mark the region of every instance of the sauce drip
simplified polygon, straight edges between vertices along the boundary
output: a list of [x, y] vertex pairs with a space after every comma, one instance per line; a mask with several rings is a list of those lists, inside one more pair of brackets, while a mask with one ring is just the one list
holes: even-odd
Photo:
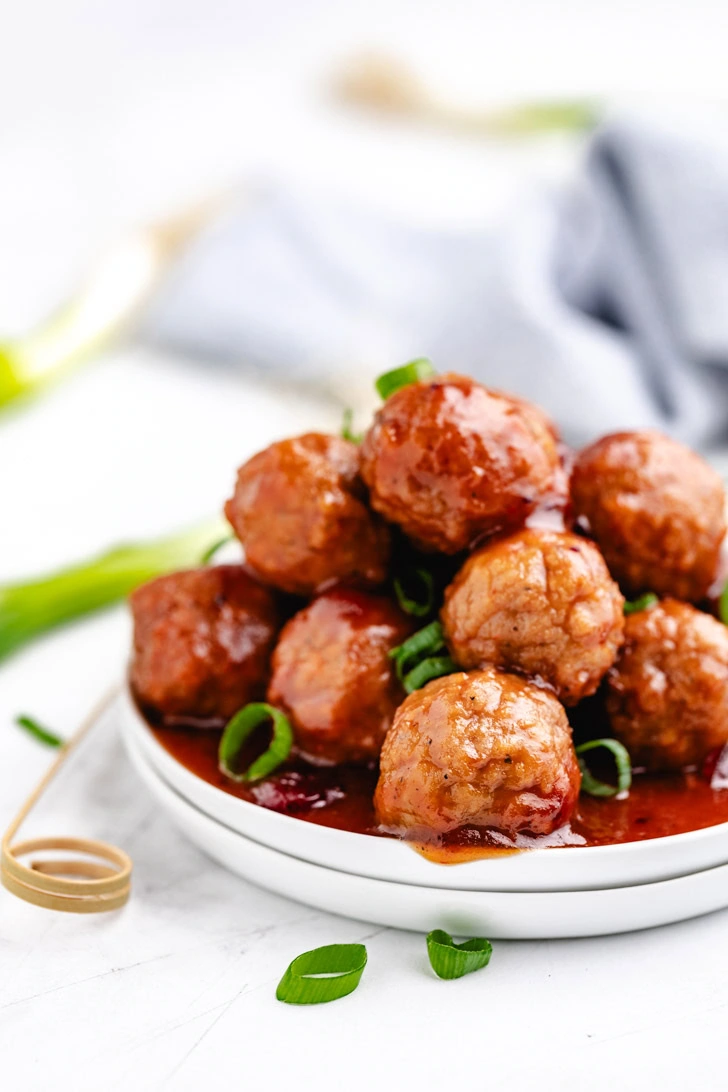
[[[600, 799], [581, 795], [574, 819], [552, 835], [544, 837], [520, 836], [513, 841], [493, 831], [479, 828], [464, 828], [444, 837], [439, 844], [413, 845], [428, 858], [447, 864], [531, 848], [607, 845], [639, 841], [705, 828], [728, 820], [728, 789], [713, 789], [707, 777], [697, 771], [668, 774], [636, 773], [627, 799]], [[294, 757], [265, 781], [252, 785], [231, 782], [218, 770], [217, 753], [221, 732], [214, 730], [197, 730], [181, 727], [153, 726], [156, 738], [177, 761], [207, 782], [232, 795], [308, 822], [362, 834], [391, 837], [377, 826], [372, 800], [378, 772], [374, 767], [313, 767]]]

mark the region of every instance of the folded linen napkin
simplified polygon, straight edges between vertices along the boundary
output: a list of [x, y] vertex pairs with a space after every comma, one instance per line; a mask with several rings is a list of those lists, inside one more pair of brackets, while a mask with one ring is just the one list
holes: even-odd
[[563, 192], [537, 192], [517, 204], [501, 222], [466, 232], [423, 229], [322, 194], [271, 187], [256, 201], [230, 207], [200, 234], [171, 271], [144, 319], [143, 336], [179, 351], [256, 368], [275, 383], [310, 384], [333, 390], [346, 402], [360, 402], [374, 374], [410, 357], [429, 355], [439, 368], [467, 371], [486, 383], [535, 399], [555, 417], [570, 442], [581, 443], [609, 430], [652, 425], [704, 449], [728, 441], [728, 131], [706, 118], [673, 124], [628, 116], [608, 122], [594, 134], [575, 184]]

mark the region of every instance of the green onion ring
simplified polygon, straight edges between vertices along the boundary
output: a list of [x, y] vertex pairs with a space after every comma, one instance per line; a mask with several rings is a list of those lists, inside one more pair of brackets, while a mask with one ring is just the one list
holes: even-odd
[[386, 400], [389, 396], [398, 390], [421, 380], [433, 377], [437, 373], [428, 358], [419, 358], [383, 374], [376, 379], [375, 384], [376, 389], [382, 400]]
[[362, 943], [334, 944], [320, 947], [300, 955], [289, 965], [276, 990], [276, 999], [291, 1004], [314, 1004], [336, 1000], [351, 993], [357, 988], [367, 962], [367, 949]]
[[724, 624], [728, 625], [728, 581], [721, 592], [718, 606], [720, 619]]
[[415, 633], [400, 645], [390, 650], [388, 656], [395, 661], [398, 677], [402, 682], [406, 673], [422, 658], [433, 655], [441, 651], [445, 646], [442, 626], [440, 622], [433, 621]]
[[[631, 761], [629, 753], [622, 743], [609, 737], [586, 742], [575, 748], [582, 776], [581, 790], [589, 795], [597, 797], [613, 797], [630, 789], [632, 780]], [[581, 755], [601, 747], [609, 750], [614, 757], [617, 770], [617, 786], [612, 786], [593, 777]]]
[[[627, 615], [650, 609], [656, 605], [659, 601], [658, 596], [651, 592], [644, 594], [635, 600], [631, 601], [625, 601], [623, 609], [624, 614]], [[723, 593], [725, 596], [725, 588]]]
[[346, 440], [357, 445], [361, 443], [363, 438], [363, 434], [354, 432], [352, 427], [354, 414], [352, 408], [346, 408], [343, 412], [343, 416], [341, 430], [341, 437]]
[[431, 613], [434, 605], [434, 579], [431, 572], [421, 566], [411, 570], [411, 574], [422, 583], [425, 593], [425, 600], [414, 599], [407, 594], [403, 586], [403, 580], [399, 577], [394, 578], [393, 585], [400, 608], [408, 614], [414, 617], [424, 617]]
[[62, 738], [44, 727], [32, 717], [25, 715], [18, 715], [15, 720], [16, 724], [23, 729], [34, 738], [50, 747], [62, 747], [65, 742]]
[[[253, 782], [266, 777], [276, 769], [289, 755], [293, 742], [293, 733], [289, 719], [278, 709], [266, 703], [259, 702], [248, 704], [236, 713], [226, 725], [220, 742], [218, 755], [220, 771], [227, 777], [237, 782]], [[245, 772], [239, 773], [234, 770], [234, 763], [239, 754], [241, 748], [254, 730], [268, 719], [272, 720], [273, 729], [271, 742], [267, 750], [256, 759]]]
[[451, 674], [459, 669], [449, 655], [437, 657], [429, 657], [422, 660], [404, 676], [403, 683], [405, 691], [409, 694], [419, 689], [431, 680]]
[[437, 929], [427, 935], [427, 949], [430, 963], [437, 976], [442, 979], [454, 979], [483, 968], [489, 963], [492, 952], [492, 944], [486, 938], [473, 938], [457, 945], [451, 936], [443, 930]]

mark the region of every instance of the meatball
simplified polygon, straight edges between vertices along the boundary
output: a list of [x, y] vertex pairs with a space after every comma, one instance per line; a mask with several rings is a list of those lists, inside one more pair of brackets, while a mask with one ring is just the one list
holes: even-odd
[[465, 669], [490, 664], [533, 677], [538, 676], [553, 687], [558, 697], [569, 706], [594, 693], [607, 670], [614, 662], [624, 634], [623, 599], [595, 545], [572, 534], [549, 531], [523, 530], [505, 539], [495, 541], [470, 556], [446, 592], [442, 618], [444, 632], [452, 657]]
[[457, 673], [433, 681], [410, 695], [398, 709], [381, 753], [381, 772], [375, 795], [375, 806], [379, 822], [387, 829], [429, 841], [463, 826], [492, 828], [511, 837], [519, 833], [538, 835], [550, 833], [568, 820], [576, 804], [580, 786], [580, 772], [565, 711], [554, 696], [522, 678], [489, 668], [468, 673]]
[[169, 722], [186, 722], [204, 726], [219, 726], [249, 701], [263, 697], [267, 683], [269, 659], [278, 629], [277, 607], [271, 593], [250, 576], [241, 565], [223, 565], [165, 575], [138, 588], [130, 598], [134, 624], [134, 641], [130, 680], [141, 706]]
[[705, 596], [716, 575], [721, 543], [726, 530], [724, 489], [720, 476], [694, 452], [656, 431], [620, 433], [604, 437], [580, 453], [572, 470], [571, 491], [574, 515], [586, 525], [598, 543], [613, 575], [629, 595], [647, 590], [696, 602]]
[[225, 513], [245, 549], [246, 561], [264, 581], [292, 594], [311, 595], [328, 583], [353, 578], [376, 584], [385, 581], [390, 547], [388, 529], [367, 508], [365, 490], [359, 475], [359, 450], [356, 445], [337, 437], [314, 433], [272, 444], [239, 468], [234, 495], [225, 505]]
[[701, 763], [711, 751], [723, 747], [728, 741], [728, 629], [714, 618], [686, 604], [671, 600], [666, 600], [653, 608], [630, 615], [626, 620], [625, 643], [621, 656], [607, 676], [606, 705], [612, 732], [629, 750], [634, 765], [657, 770], [677, 769]]
[[335, 589], [321, 595], [286, 623], [273, 656], [268, 700], [290, 714], [297, 746], [304, 756], [315, 762], [366, 762], [377, 758], [395, 711], [405, 695], [387, 653], [410, 635], [412, 624], [396, 605], [383, 596], [349, 589]]
[[539, 500], [553, 489], [560, 463], [555, 435], [541, 411], [522, 401], [489, 390], [471, 379], [451, 374], [409, 385], [395, 392], [378, 412], [362, 446], [362, 475], [369, 487], [372, 506], [388, 520], [399, 525], [412, 540], [423, 548], [453, 554], [465, 549], [483, 534], [520, 525]]

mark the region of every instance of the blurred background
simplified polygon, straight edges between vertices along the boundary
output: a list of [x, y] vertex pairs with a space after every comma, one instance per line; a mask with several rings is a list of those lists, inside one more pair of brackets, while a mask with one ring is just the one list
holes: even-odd
[[[576, 442], [601, 424], [594, 406], [604, 407], [604, 426], [658, 423], [700, 446], [719, 451], [727, 412], [721, 377], [723, 286], [728, 286], [728, 233], [722, 185], [727, 8], [716, 2], [548, 0], [419, 2], [250, 0], [29, 0], [3, 8], [0, 82], [0, 338], [11, 366], [24, 341], [83, 286], [107, 277], [90, 328], [99, 350], [35, 398], [15, 399], [0, 413], [0, 582], [69, 563], [117, 541], [160, 534], [218, 511], [232, 486], [236, 465], [275, 436], [318, 427], [336, 428], [347, 403], [366, 421], [371, 377], [413, 355], [431, 355], [439, 367], [459, 367], [543, 401]], [[34, 647], [1, 669], [0, 719], [28, 705], [63, 731], [71, 729], [94, 689], [119, 672], [128, 635], [119, 613], [91, 621]], [[638, 304], [634, 330], [614, 301], [624, 283]], [[710, 214], [671, 245], [672, 229], [694, 223], [680, 208], [685, 195], [688, 209]], [[666, 264], [674, 273], [666, 292], [651, 292]], [[126, 319], [123, 336], [108, 336], [118, 313]]]

